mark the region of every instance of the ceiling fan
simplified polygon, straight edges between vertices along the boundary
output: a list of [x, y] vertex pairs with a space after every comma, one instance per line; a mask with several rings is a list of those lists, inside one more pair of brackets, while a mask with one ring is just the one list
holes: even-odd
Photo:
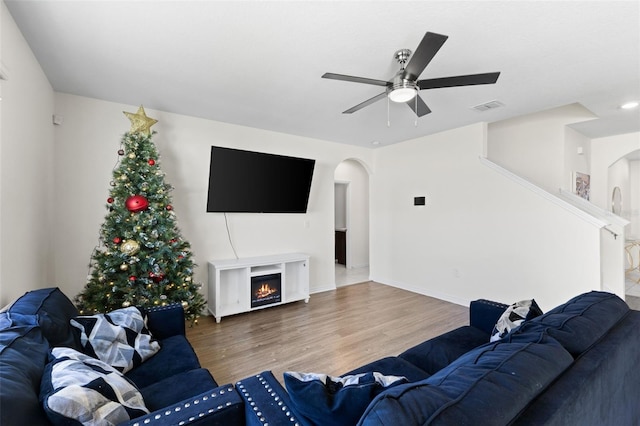
[[401, 49], [394, 53], [394, 58], [400, 63], [401, 68], [392, 79], [388, 81], [331, 73], [325, 73], [322, 78], [347, 81], [381, 86], [386, 88], [384, 92], [369, 99], [343, 112], [345, 114], [350, 114], [386, 97], [393, 102], [405, 103], [420, 117], [430, 113], [430, 109], [418, 94], [420, 90], [472, 85], [495, 84], [501, 72], [486, 73], [417, 80], [420, 75], [442, 46], [449, 36], [427, 32], [418, 46], [414, 54], [408, 49]]

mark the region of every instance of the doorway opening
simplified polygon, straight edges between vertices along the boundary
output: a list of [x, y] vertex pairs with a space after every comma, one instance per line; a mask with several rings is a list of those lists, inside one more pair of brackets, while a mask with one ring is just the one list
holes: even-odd
[[369, 280], [369, 172], [358, 160], [348, 159], [338, 165], [334, 173], [334, 189], [335, 203], [334, 225], [336, 287], [363, 282]]

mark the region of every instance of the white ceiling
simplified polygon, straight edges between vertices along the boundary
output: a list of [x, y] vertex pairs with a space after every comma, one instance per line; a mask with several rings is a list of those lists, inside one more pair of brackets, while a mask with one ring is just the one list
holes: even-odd
[[[342, 143], [371, 147], [373, 141], [386, 145], [480, 121], [491, 122], [576, 102], [583, 104], [599, 118], [573, 127], [591, 138], [640, 131], [640, 110], [622, 111], [618, 105], [629, 100], [640, 100], [640, 1], [269, 1], [64, 1], [4, 0], [56, 91], [237, 124]], [[350, 115], [341, 112], [381, 92], [381, 87], [320, 78], [326, 72], [389, 80], [399, 68], [392, 55], [400, 48], [415, 49], [427, 31], [448, 35], [448, 40], [419, 78], [501, 71], [497, 84], [421, 91], [421, 96], [433, 112], [417, 120], [407, 105], [390, 104], [390, 128], [387, 124], [387, 102], [383, 100]], [[471, 107], [495, 99], [506, 106], [485, 112], [474, 111]]]

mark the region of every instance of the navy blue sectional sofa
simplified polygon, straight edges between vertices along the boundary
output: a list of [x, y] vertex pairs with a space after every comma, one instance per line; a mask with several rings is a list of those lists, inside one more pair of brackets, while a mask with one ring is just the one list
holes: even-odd
[[[184, 310], [179, 303], [147, 310], [147, 326], [154, 337], [159, 341], [161, 348], [154, 356], [124, 375], [138, 388], [150, 413], [122, 424], [137, 425], [229, 425], [244, 424], [244, 404], [232, 385], [218, 386], [208, 370], [201, 368], [197, 357], [185, 336]], [[70, 325], [70, 319], [80, 315], [72, 302], [57, 287], [30, 291], [13, 303], [7, 311], [0, 313], [0, 425], [5, 426], [38, 426], [51, 424], [39, 398], [42, 379], [51, 347], [65, 346], [82, 351], [78, 335]], [[64, 420], [62, 424], [75, 425], [80, 423]]]
[[[290, 394], [269, 370], [246, 378], [232, 385], [219, 386], [207, 370], [200, 368], [197, 358], [186, 338], [182, 307], [173, 305], [147, 311], [149, 331], [161, 342], [161, 351], [125, 375], [138, 387], [151, 413], [131, 420], [127, 425], [313, 425], [359, 424], [364, 426], [399, 425], [640, 425], [640, 312], [631, 310], [617, 295], [601, 292], [590, 292], [578, 296], [540, 316], [526, 322], [496, 342], [489, 342], [491, 330], [508, 305], [484, 300], [472, 301], [470, 308], [470, 324], [426, 341], [395, 356], [390, 356], [347, 372], [342, 377], [364, 373], [369, 380], [372, 372], [404, 378], [382, 389], [373, 381], [317, 394], [323, 386], [305, 390], [305, 384]], [[57, 346], [78, 347], [78, 337], [68, 324], [79, 313], [66, 296], [56, 288], [30, 291], [0, 315], [0, 425], [51, 425], [42, 408], [39, 392], [50, 348]], [[339, 395], [346, 390], [357, 393]]]
[[[640, 311], [630, 310], [625, 302], [613, 294], [595, 291], [580, 295], [540, 316], [525, 322], [497, 342], [489, 342], [492, 329], [508, 305], [483, 300], [473, 301], [470, 306], [470, 325], [451, 331], [407, 350], [397, 356], [387, 357], [351, 371], [344, 375], [376, 371], [389, 375], [406, 377], [409, 381], [386, 389], [375, 395], [354, 423], [364, 426], [429, 425], [523, 425], [568, 426], [640, 425]], [[337, 400], [333, 389], [324, 407], [318, 408], [318, 397], [313, 401], [304, 400], [306, 395], [289, 394], [271, 372], [266, 371], [235, 383], [236, 387], [245, 401], [246, 423], [250, 425], [310, 425], [309, 418], [325, 418], [330, 425], [331, 409], [342, 409], [331, 404]]]

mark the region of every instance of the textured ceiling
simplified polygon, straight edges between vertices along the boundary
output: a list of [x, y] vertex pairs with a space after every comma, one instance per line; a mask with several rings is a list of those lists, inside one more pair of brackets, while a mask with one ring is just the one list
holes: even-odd
[[[590, 138], [640, 131], [640, 112], [621, 110], [618, 105], [631, 99], [640, 100], [640, 1], [293, 1], [62, 1], [4, 0], [56, 91], [237, 124], [343, 143], [372, 147], [374, 140], [385, 145], [481, 121], [491, 122], [577, 102], [592, 111], [599, 118], [573, 126]], [[400, 48], [415, 49], [427, 30], [450, 36], [420, 78], [501, 71], [497, 84], [421, 91], [421, 95], [433, 112], [418, 119], [405, 104], [389, 104], [390, 127], [387, 123], [387, 100], [383, 100], [350, 115], [341, 112], [381, 92], [381, 87], [319, 78], [326, 72], [389, 80], [399, 68], [392, 55]], [[470, 107], [496, 99], [505, 106], [480, 113]]]

